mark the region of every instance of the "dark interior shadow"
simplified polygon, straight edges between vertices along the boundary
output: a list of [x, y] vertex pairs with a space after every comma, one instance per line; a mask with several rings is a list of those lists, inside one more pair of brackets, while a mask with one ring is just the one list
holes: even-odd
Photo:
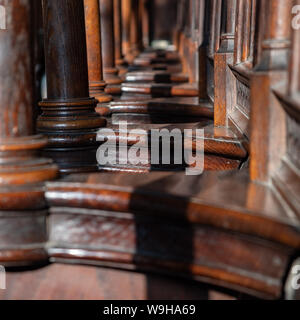
[[[188, 292], [176, 292], [185, 286], [179, 286], [179, 282], [169, 279], [170, 276], [175, 277], [182, 274], [185, 275], [189, 273], [189, 265], [193, 263], [194, 254], [193, 239], [193, 227], [186, 222], [180, 220], [173, 219], [172, 216], [178, 216], [181, 212], [185, 213], [189, 200], [183, 197], [176, 199], [178, 204], [177, 208], [172, 208], [172, 195], [168, 194], [167, 190], [173, 187], [175, 182], [172, 177], [163, 177], [154, 182], [146, 184], [136, 189], [132, 194], [130, 201], [130, 211], [135, 214], [136, 246], [136, 251], [134, 259], [134, 264], [143, 271], [147, 271], [147, 299], [172, 299], [188, 297]], [[153, 272], [163, 275], [159, 278], [151, 276]], [[163, 203], [162, 199], [167, 199], [168, 205]], [[207, 295], [202, 293], [201, 298], [206, 299]], [[146, 211], [141, 210], [142, 206], [146, 206]]]
[[162, 177], [150, 183], [146, 183], [133, 191], [130, 200], [130, 212], [135, 213], [136, 247], [134, 258], [134, 265], [137, 266], [137, 271], [146, 272], [147, 289], [147, 299], [152, 300], [194, 300], [225, 299], [252, 300], [253, 297], [222, 287], [201, 282], [195, 280], [196, 274], [193, 267], [197, 265], [195, 254], [195, 225], [188, 222], [187, 211], [190, 201], [200, 190], [206, 187], [201, 176], [167, 175], [163, 173]]

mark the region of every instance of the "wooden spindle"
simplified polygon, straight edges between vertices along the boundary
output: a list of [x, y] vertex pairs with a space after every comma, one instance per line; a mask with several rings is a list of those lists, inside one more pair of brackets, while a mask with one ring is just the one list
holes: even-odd
[[117, 67], [121, 66], [126, 65], [123, 54], [122, 47], [122, 33], [123, 35], [122, 28], [122, 16], [121, 18], [122, 12], [122, 5], [121, 0], [114, 0], [114, 20], [115, 50], [115, 59]]
[[122, 83], [121, 79], [118, 75], [118, 70], [116, 67], [115, 61], [114, 26], [114, 8], [113, 4], [114, 4], [112, 0], [100, 0], [100, 17], [101, 23], [102, 41], [102, 45], [103, 65], [104, 79], [108, 85], [108, 89], [110, 85], [117, 85]]
[[101, 39], [100, 11], [99, 4], [99, 0], [84, 0], [85, 14], [86, 35], [87, 49], [88, 64], [89, 86], [89, 92], [91, 97], [94, 97], [101, 103], [109, 102], [113, 99], [105, 91], [106, 84], [103, 78], [102, 54]]
[[84, 12], [83, 0], [43, 0], [43, 7], [45, 42], [45, 52], [47, 83], [47, 98], [40, 103], [43, 112], [38, 121], [38, 131], [48, 136], [49, 140], [49, 145], [45, 151], [59, 164], [62, 173], [81, 172], [97, 170], [96, 151], [97, 147], [96, 136], [97, 130], [107, 123], [95, 111], [97, 100], [89, 97], [89, 89]]
[[131, 51], [130, 42], [130, 34], [131, 29], [130, 31], [131, 22], [130, 24], [132, 12], [131, 11], [131, 0], [122, 0], [122, 46], [126, 61], [130, 63], [132, 62], [134, 58]]
[[133, 56], [136, 57], [140, 52], [139, 32], [140, 32], [139, 19], [139, 1], [137, 0], [131, 0], [131, 9], [132, 15], [131, 13], [130, 28], [130, 45], [132, 52]]
[[142, 26], [142, 33], [143, 47], [148, 48], [150, 45], [150, 23], [149, 18], [150, 20], [150, 12], [149, 14], [150, 7], [150, 3], [149, 5], [150, 0], [142, 0], [141, 8], [141, 12], [142, 18], [141, 16]]

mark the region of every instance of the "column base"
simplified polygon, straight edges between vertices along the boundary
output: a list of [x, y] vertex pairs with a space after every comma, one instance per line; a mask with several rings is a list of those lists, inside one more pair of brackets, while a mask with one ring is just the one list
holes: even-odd
[[[35, 136], [32, 136], [20, 138], [9, 138], [1, 141], [0, 148], [0, 188], [8, 185], [12, 193], [14, 192], [13, 187], [23, 185], [30, 185], [54, 179], [57, 174], [57, 168], [50, 159], [46, 159], [37, 157], [39, 150], [47, 145], [47, 139], [39, 135]], [[0, 200], [0, 210], [1, 208], [1, 198]]]
[[99, 101], [100, 104], [105, 103], [107, 103], [113, 100], [112, 96], [111, 96], [105, 92], [106, 85], [107, 84], [103, 81], [99, 82], [94, 82], [90, 83], [89, 88], [91, 98], [92, 97]]
[[50, 100], [46, 100], [40, 103], [43, 111], [42, 115], [38, 118], [37, 125], [38, 132], [45, 134], [48, 138], [49, 143], [43, 152], [44, 155], [52, 158], [59, 167], [60, 172], [64, 174], [69, 173], [90, 172], [97, 171], [98, 167], [96, 159], [96, 154], [98, 143], [96, 139], [98, 130], [106, 125], [106, 120], [99, 115], [95, 110], [98, 101], [93, 98], [87, 98], [85, 99], [77, 99], [61, 101]]
[[47, 218], [48, 212], [46, 209], [48, 205], [45, 199], [45, 193], [44, 182], [55, 179], [58, 173], [58, 169], [52, 160], [38, 157], [39, 150], [47, 144], [47, 139], [39, 135], [17, 138], [10, 138], [1, 140], [0, 149], [0, 241], [1, 245], [0, 252], [0, 265], [7, 267], [20, 267], [43, 264], [48, 261], [48, 255], [43, 246], [47, 240]]
[[122, 83], [123, 81], [118, 75], [118, 69], [116, 68], [104, 68], [104, 77], [105, 81], [109, 87], [109, 85], [118, 85]]

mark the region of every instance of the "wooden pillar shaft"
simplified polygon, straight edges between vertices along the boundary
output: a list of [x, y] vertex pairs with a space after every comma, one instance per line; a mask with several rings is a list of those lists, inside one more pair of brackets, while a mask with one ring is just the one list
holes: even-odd
[[221, 0], [212, 0], [210, 14], [211, 14], [210, 19], [210, 25], [211, 25], [209, 37], [209, 49], [208, 47], [210, 57], [213, 58], [214, 55], [216, 51], [218, 51], [220, 44], [220, 39], [221, 19]]
[[45, 53], [48, 97], [40, 103], [43, 112], [38, 121], [38, 131], [48, 136], [49, 144], [45, 152], [55, 159], [63, 173], [91, 171], [97, 170], [96, 153], [97, 144], [96, 139], [97, 130], [105, 124], [105, 120], [100, 117], [95, 111], [97, 100], [89, 97], [89, 88], [84, 11], [83, 0], [43, 0], [43, 9], [45, 40]]
[[109, 85], [121, 84], [122, 82], [121, 78], [118, 77], [118, 71], [116, 67], [115, 60], [114, 27], [114, 11], [113, 0], [100, 0], [100, 15], [102, 35], [102, 43], [103, 63], [104, 79], [107, 83]]
[[47, 230], [46, 226], [47, 206], [44, 194], [44, 182], [56, 178], [58, 170], [51, 160], [39, 157], [40, 150], [47, 144], [47, 139], [39, 135], [34, 135], [33, 124], [34, 92], [33, 72], [34, 46], [34, 36], [31, 25], [35, 18], [31, 0], [0, 0], [1, 9], [5, 19], [5, 28], [0, 30], [0, 125], [0, 238], [1, 242], [0, 259], [0, 265], [7, 266], [26, 266], [43, 262], [48, 259], [44, 244], [47, 239]]
[[223, 12], [221, 24], [220, 50], [226, 52], [232, 51], [233, 53], [234, 47], [235, 28], [236, 8], [236, 4], [237, 0], [223, 0], [222, 4], [223, 6]]
[[250, 173], [251, 179], [263, 183], [270, 183], [272, 177], [280, 165], [282, 158], [286, 151], [286, 120], [284, 112], [280, 104], [274, 95], [274, 88], [281, 82], [287, 79], [288, 60], [290, 49], [291, 22], [292, 12], [292, 0], [262, 0], [260, 3], [260, 21], [258, 41], [259, 51], [258, 62], [251, 77], [251, 108], [250, 119], [251, 123], [250, 150]]
[[[260, 49], [261, 51], [258, 64], [255, 68], [257, 71], [280, 70], [286, 70], [290, 45], [290, 24], [292, 5], [292, 0], [262, 0], [260, 11], [261, 16], [260, 23]], [[289, 23], [284, 23], [288, 21]]]
[[89, 88], [90, 96], [95, 98], [101, 103], [112, 101], [112, 97], [106, 94], [104, 90], [106, 86], [106, 84], [103, 78], [102, 52], [101, 41], [101, 34], [100, 13], [99, 0], [84, 0], [85, 12], [86, 38], [87, 48], [88, 66], [89, 84]]
[[121, 0], [114, 0], [114, 25], [115, 45], [115, 58], [116, 64], [117, 66], [122, 65], [124, 65], [125, 62], [123, 57], [122, 44], [122, 20], [121, 13], [122, 15], [121, 9], [122, 11], [121, 4]]
[[0, 78], [1, 82], [0, 95], [0, 186], [8, 184], [13, 185], [26, 184], [46, 180], [52, 178], [56, 175], [56, 169], [52, 166], [50, 161], [37, 159], [37, 151], [47, 144], [47, 140], [40, 136], [34, 136], [33, 125], [34, 92], [33, 81], [33, 36], [31, 25], [33, 12], [30, 0], [26, 0], [21, 2], [16, 0], [0, 0], [0, 5], [5, 9], [6, 29], [0, 31]]

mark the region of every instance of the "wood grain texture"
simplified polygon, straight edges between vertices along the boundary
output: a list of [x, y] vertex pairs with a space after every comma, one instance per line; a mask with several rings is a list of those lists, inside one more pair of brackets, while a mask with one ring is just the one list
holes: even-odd
[[[105, 119], [101, 118], [95, 111], [97, 100], [89, 97], [89, 88], [84, 13], [85, 15], [83, 0], [70, 1], [66, 0], [60, 1], [45, 1], [43, 3], [43, 13], [44, 19], [46, 68], [48, 97], [39, 104], [43, 112], [38, 119], [37, 126], [39, 132], [48, 136], [49, 144], [44, 153], [53, 158], [59, 166], [61, 172], [76, 172], [97, 171], [97, 166], [95, 158], [97, 145], [96, 138], [96, 133], [98, 129], [106, 124]], [[86, 151], [86, 164], [82, 158], [82, 151]]]
[[86, 37], [87, 47], [88, 67], [90, 96], [96, 98], [100, 103], [104, 103], [112, 101], [112, 97], [106, 94], [105, 91], [106, 84], [103, 78], [102, 52], [101, 39], [101, 32], [100, 13], [99, 0], [84, 0], [85, 15]]
[[[29, 272], [11, 272], [7, 273], [7, 283], [8, 289], [0, 292], [0, 300], [33, 300], [37, 299], [46, 300], [143, 300], [151, 299], [156, 300], [162, 299], [173, 300], [180, 299], [187, 300], [191, 299], [200, 300], [233, 300], [237, 298], [242, 298], [242, 295], [232, 292], [225, 292], [218, 288], [208, 288], [204, 285], [194, 282], [189, 282], [174, 278], [134, 272], [130, 272], [96, 267], [55, 264]], [[28, 293], [28, 287], [29, 283], [31, 289]], [[86, 286], [81, 286], [83, 282]], [[55, 277], [56, 281], [52, 281]]]
[[31, 27], [31, 20], [34, 16], [34, 8], [29, 0], [19, 1], [15, 0], [9, 1], [1, 0], [0, 5], [6, 9], [6, 29], [0, 31], [0, 76], [2, 84], [0, 90], [0, 217], [0, 260], [2, 265], [28, 265], [39, 263], [48, 258], [43, 243], [48, 240], [45, 224], [47, 213], [47, 205], [44, 195], [44, 182], [57, 178], [58, 169], [50, 159], [40, 157], [40, 151], [47, 143], [47, 139], [39, 135], [34, 135], [33, 121], [34, 117], [34, 104], [33, 71], [34, 57], [33, 53], [34, 37]]
[[[70, 176], [63, 183], [48, 184], [47, 197], [51, 206], [51, 229], [50, 236], [53, 244], [48, 253], [55, 259], [65, 261], [75, 260], [90, 264], [107, 264], [111, 267], [116, 263], [126, 269], [133, 266], [150, 271], [163, 272], [167, 269], [175, 274], [188, 275], [206, 282], [219, 285], [261, 297], [279, 297], [283, 285], [284, 273], [288, 265], [288, 259], [300, 245], [299, 227], [296, 221], [291, 222], [273, 193], [268, 188], [247, 182], [247, 178], [233, 173], [226, 174], [208, 173], [201, 177], [189, 178], [179, 173], [154, 173], [138, 175], [113, 173], [84, 176]], [[238, 196], [232, 197], [232, 188], [239, 190]], [[210, 246], [217, 246], [219, 254]], [[178, 235], [181, 241], [177, 243]]]
[[108, 85], [113, 85], [122, 84], [122, 79], [118, 75], [118, 71], [116, 67], [115, 55], [115, 51], [114, 22], [114, 0], [100, 0], [100, 17], [101, 23], [102, 41], [103, 59], [103, 63], [104, 79]]

